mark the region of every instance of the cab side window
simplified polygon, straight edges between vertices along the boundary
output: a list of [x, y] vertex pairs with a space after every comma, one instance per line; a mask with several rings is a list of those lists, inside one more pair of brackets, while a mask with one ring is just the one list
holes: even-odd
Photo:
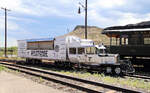
[[96, 49], [93, 47], [87, 47], [86, 49], [86, 53], [89, 54], [95, 54]]
[[69, 54], [76, 54], [76, 48], [69, 48]]
[[83, 48], [78, 48], [78, 54], [84, 54], [85, 53], [85, 49]]

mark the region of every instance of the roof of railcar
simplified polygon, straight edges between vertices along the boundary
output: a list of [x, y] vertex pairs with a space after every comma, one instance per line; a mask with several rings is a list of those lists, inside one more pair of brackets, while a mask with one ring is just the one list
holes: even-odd
[[150, 21], [145, 21], [147, 22], [143, 22], [135, 24], [130, 24], [123, 26], [114, 26], [105, 28], [102, 32], [103, 34], [107, 33], [116, 32], [122, 33], [123, 32], [137, 32], [142, 31], [140, 32], [145, 31], [150, 31]]
[[108, 30], [103, 30], [102, 34], [103, 32], [103, 34], [107, 33], [111, 32], [109, 33], [114, 32], [121, 32], [119, 33], [126, 32], [137, 32], [150, 31], [150, 28], [142, 28], [144, 29], [140, 28], [142, 29], [120, 29]]
[[41, 38], [37, 39], [26, 39], [27, 42], [33, 42], [46, 41], [53, 41], [55, 39], [53, 38]]

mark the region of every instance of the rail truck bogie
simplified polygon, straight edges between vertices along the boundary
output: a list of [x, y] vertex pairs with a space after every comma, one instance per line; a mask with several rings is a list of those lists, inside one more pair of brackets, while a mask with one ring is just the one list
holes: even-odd
[[56, 66], [70, 67], [77, 68], [85, 68], [92, 71], [103, 71], [109, 73], [114, 73], [120, 75], [118, 74], [127, 73], [133, 73], [134, 71], [133, 67], [132, 66], [129, 61], [124, 60], [120, 60], [118, 54], [110, 54], [106, 52], [106, 49], [104, 45], [103, 44], [99, 45], [94, 45], [94, 43], [92, 40], [86, 39], [81, 39], [77, 37], [73, 36], [65, 36], [61, 37], [52, 38], [38, 39], [34, 39], [18, 40], [18, 56], [22, 58], [26, 58], [27, 62], [32, 62], [36, 61], [37, 62], [41, 62], [42, 59], [50, 60], [54, 60]]

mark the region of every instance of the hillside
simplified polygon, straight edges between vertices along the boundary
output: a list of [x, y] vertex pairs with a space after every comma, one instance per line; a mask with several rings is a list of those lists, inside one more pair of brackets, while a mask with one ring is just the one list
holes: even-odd
[[[109, 38], [106, 36], [102, 34], [101, 35], [102, 29], [101, 28], [94, 26], [88, 26], [87, 30], [88, 28], [87, 34], [88, 32], [88, 39], [94, 40], [95, 44], [105, 43], [103, 44], [107, 45], [109, 44]], [[81, 37], [79, 38], [84, 38], [85, 34], [84, 36], [85, 32], [85, 27], [80, 25], [78, 26], [76, 26], [73, 31], [68, 33], [62, 36], [67, 36], [71, 35]]]

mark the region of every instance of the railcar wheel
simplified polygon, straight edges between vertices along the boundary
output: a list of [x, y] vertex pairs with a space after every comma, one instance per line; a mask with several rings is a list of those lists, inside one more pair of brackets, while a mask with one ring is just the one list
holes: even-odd
[[120, 67], [115, 67], [114, 71], [116, 75], [122, 75], [122, 71]]

